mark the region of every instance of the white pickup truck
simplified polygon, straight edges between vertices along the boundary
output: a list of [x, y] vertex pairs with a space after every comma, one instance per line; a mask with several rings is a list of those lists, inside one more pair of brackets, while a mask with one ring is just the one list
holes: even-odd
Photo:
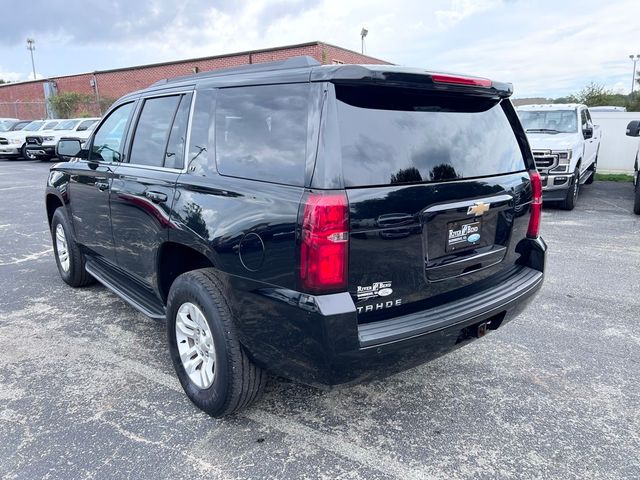
[[543, 198], [545, 202], [560, 202], [563, 208], [570, 210], [574, 208], [581, 184], [591, 184], [595, 177], [601, 137], [599, 125], [594, 125], [587, 107], [581, 104], [538, 104], [518, 107], [517, 111], [527, 135], [543, 185]]
[[90, 135], [94, 126], [98, 122], [99, 118], [78, 118], [74, 119], [62, 120], [53, 129], [39, 132], [26, 136], [26, 151], [28, 156], [32, 158], [37, 158], [43, 161], [47, 161], [56, 157], [56, 147], [59, 140], [64, 137], [76, 138], [82, 140], [86, 140]]

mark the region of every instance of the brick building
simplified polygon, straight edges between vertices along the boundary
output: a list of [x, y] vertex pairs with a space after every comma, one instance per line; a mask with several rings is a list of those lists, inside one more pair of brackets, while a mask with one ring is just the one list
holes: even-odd
[[388, 64], [388, 62], [323, 42], [316, 41], [302, 44], [213, 56], [78, 74], [53, 77], [47, 79], [19, 82], [0, 85], [0, 117], [15, 117], [23, 119], [34, 119], [46, 117], [47, 113], [45, 95], [45, 90], [52, 90], [58, 93], [75, 92], [87, 94], [95, 99], [86, 108], [87, 112], [96, 115], [104, 105], [132, 91], [144, 88], [161, 79], [235, 66], [281, 60], [294, 56], [307, 55], [312, 57], [323, 64], [342, 63], [371, 64]]

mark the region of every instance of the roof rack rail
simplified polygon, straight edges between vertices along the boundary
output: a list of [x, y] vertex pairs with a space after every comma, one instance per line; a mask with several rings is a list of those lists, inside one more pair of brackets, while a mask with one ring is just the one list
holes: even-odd
[[213, 70], [200, 73], [159, 80], [150, 86], [156, 86], [194, 79], [200, 79], [244, 73], [262, 72], [309, 67], [322, 65], [316, 60], [309, 56], [298, 56], [292, 57], [285, 60], [262, 63], [242, 65], [242, 66]]

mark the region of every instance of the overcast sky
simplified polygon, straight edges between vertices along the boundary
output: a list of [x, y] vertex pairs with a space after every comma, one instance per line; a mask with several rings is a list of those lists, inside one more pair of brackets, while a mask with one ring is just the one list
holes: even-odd
[[12, 4], [12, 12], [0, 23], [0, 78], [15, 81], [28, 79], [31, 65], [25, 41], [28, 36], [36, 40], [35, 62], [38, 76], [53, 76], [277, 46], [319, 40], [360, 51], [360, 31], [363, 26], [369, 30], [365, 53], [397, 64], [473, 74], [514, 83], [516, 97], [533, 96], [557, 97], [572, 93], [593, 80], [622, 93], [630, 91], [632, 66], [629, 54], [640, 54], [640, 0], [591, 1], [587, 0], [522, 1], [514, 0], [280, 0], [232, 1], [198, 0], [23, 0]]

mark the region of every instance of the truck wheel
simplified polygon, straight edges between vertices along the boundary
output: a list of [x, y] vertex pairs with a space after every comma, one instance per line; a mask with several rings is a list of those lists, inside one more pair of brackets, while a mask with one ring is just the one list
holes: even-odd
[[567, 191], [565, 199], [561, 203], [561, 208], [568, 210], [574, 210], [579, 191], [579, 182], [580, 174], [578, 169], [576, 168], [572, 177], [570, 185]]
[[51, 224], [51, 232], [56, 262], [60, 276], [67, 284], [73, 287], [81, 287], [95, 282], [95, 280], [85, 269], [85, 258], [72, 236], [72, 231], [64, 207], [59, 207], [54, 213]]
[[21, 155], [23, 159], [27, 160], [31, 159], [30, 158], [27, 151], [26, 144], [24, 144], [21, 149]]
[[240, 410], [258, 399], [263, 391], [267, 376], [265, 372], [251, 361], [238, 341], [230, 309], [223, 294], [221, 283], [211, 268], [182, 273], [172, 284], [167, 303], [167, 329], [170, 355], [180, 382], [189, 399], [199, 408], [214, 417], [221, 417]]
[[635, 188], [634, 205], [634, 212], [636, 215], [640, 215], [640, 172], [638, 172], [636, 176]]

